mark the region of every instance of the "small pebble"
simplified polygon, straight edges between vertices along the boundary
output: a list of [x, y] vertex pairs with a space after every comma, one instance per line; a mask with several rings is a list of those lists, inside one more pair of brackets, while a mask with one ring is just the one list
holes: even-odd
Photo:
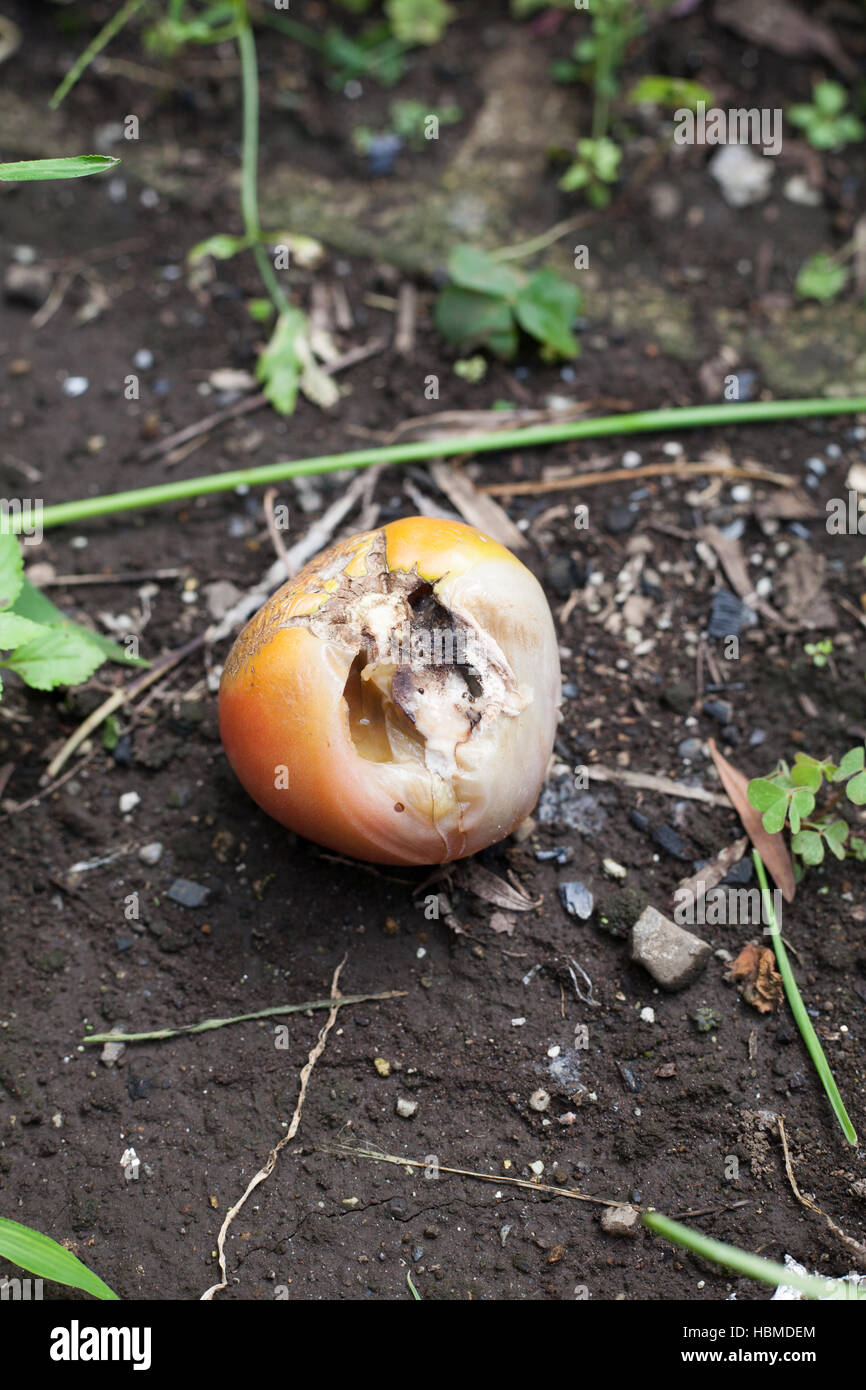
[[418, 1104], [417, 1102], [401, 1096], [396, 1100], [396, 1113], [400, 1116], [407, 1119], [413, 1117], [416, 1113], [418, 1109]]
[[78, 397], [86, 393], [89, 388], [89, 379], [82, 376], [72, 376], [66, 378], [62, 384], [62, 390], [65, 395], [73, 398]]
[[147, 370], [153, 367], [154, 360], [153, 353], [148, 349], [139, 349], [134, 355], [133, 360], [133, 364], [141, 370]]
[[629, 450], [624, 453], [621, 459], [621, 465], [626, 468], [631, 469], [635, 468], [641, 465], [642, 461], [642, 455], [638, 452], [634, 450]]
[[133, 811], [140, 803], [141, 799], [139, 793], [132, 791], [120, 795], [118, 803], [121, 814], [127, 814]]
[[731, 496], [733, 501], [737, 503], [744, 503], [750, 501], [752, 497], [752, 489], [750, 485], [745, 483], [735, 484], [731, 489]]
[[641, 1021], [650, 1024], [655, 1022], [655, 1014], [654, 1009], [650, 1006], [646, 1006], [641, 1009], [640, 1016]]
[[197, 908], [203, 905], [210, 895], [210, 890], [206, 887], [195, 882], [178, 877], [172, 884], [168, 891], [167, 896], [173, 901], [185, 907], [192, 908]]
[[566, 911], [571, 915], [576, 916], [582, 920], [587, 920], [592, 914], [594, 903], [593, 895], [586, 885], [580, 881], [571, 881], [559, 885], [558, 890], [561, 902]]
[[549, 1108], [551, 1098], [548, 1092], [543, 1089], [538, 1089], [529, 1097], [529, 1104], [532, 1109], [537, 1112], [543, 1112]]
[[159, 842], [152, 842], [143, 846], [139, 849], [138, 856], [142, 863], [151, 866], [156, 865], [162, 857], [164, 846]]
[[602, 862], [602, 867], [606, 875], [623, 882], [627, 877], [628, 870], [617, 862], [610, 858], [605, 858]]
[[541, 1176], [544, 1172], [544, 1163], [540, 1160], [536, 1160], [529, 1165], [530, 1170], [537, 1176]]
[[641, 1220], [639, 1208], [631, 1205], [620, 1207], [606, 1207], [601, 1217], [601, 1226], [606, 1233], [616, 1236], [631, 1238], [636, 1238], [641, 1228]]

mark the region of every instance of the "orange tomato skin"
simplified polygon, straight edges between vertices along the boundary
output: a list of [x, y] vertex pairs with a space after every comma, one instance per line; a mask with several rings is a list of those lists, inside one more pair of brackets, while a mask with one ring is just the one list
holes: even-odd
[[508, 834], [532, 810], [541, 778], [533, 777], [516, 805], [504, 807], [491, 829], [487, 815], [483, 831], [445, 832], [431, 815], [430, 793], [414, 767], [394, 762], [372, 762], [360, 756], [353, 741], [345, 692], [355, 652], [323, 639], [303, 625], [285, 625], [324, 609], [341, 575], [364, 575], [368, 556], [379, 535], [383, 536], [388, 570], [413, 571], [434, 585], [483, 583], [484, 565], [492, 565], [496, 572], [533, 577], [507, 549], [463, 523], [409, 517], [350, 539], [316, 557], [264, 605], [239, 636], [225, 667], [219, 694], [220, 732], [228, 760], [253, 801], [281, 824], [336, 852], [367, 861], [399, 865], [437, 864], [471, 853]]

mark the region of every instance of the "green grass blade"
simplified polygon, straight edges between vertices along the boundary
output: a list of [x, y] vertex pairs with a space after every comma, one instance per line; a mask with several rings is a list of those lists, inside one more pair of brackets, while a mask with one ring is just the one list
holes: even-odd
[[776, 1287], [781, 1284], [793, 1287], [811, 1299], [843, 1301], [852, 1300], [866, 1300], [866, 1290], [860, 1290], [854, 1283], [841, 1280], [825, 1280], [816, 1276], [801, 1276], [781, 1265], [705, 1236], [654, 1211], [642, 1213], [643, 1223], [656, 1234], [696, 1254], [757, 1281]]
[[108, 170], [119, 163], [119, 158], [101, 155], [84, 155], [86, 156], [63, 157], [5, 163], [0, 164], [0, 181], [40, 181], [83, 177]]
[[118, 1295], [72, 1254], [51, 1238], [22, 1224], [0, 1217], [0, 1256], [38, 1277], [85, 1291], [104, 1301], [118, 1301]]
[[769, 926], [779, 970], [782, 977], [789, 1004], [802, 1036], [837, 1118], [849, 1143], [857, 1145], [857, 1134], [848, 1115], [828, 1062], [805, 1006], [790, 965], [775, 915], [763, 862], [757, 850], [753, 850], [753, 857], [761, 889], [765, 920]]
[[47, 528], [126, 510], [144, 508], [246, 486], [267, 485], [294, 477], [315, 475], [347, 469], [413, 462], [471, 454], [541, 446], [558, 442], [630, 434], [866, 412], [866, 397], [830, 399], [821, 398], [660, 409], [500, 431], [484, 435], [419, 441], [278, 463], [179, 480], [169, 483], [47, 506], [37, 516], [27, 513], [10, 520], [11, 529], [20, 533], [37, 522]]
[[98, 55], [143, 5], [144, 0], [128, 0], [125, 4], [112, 16], [78, 58], [53, 94], [49, 104], [52, 111], [57, 108], [93, 61]]

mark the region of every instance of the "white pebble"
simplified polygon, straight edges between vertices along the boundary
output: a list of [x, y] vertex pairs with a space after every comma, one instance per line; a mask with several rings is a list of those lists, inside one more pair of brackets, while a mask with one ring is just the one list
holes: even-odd
[[629, 469], [638, 467], [642, 462], [642, 457], [640, 453], [634, 450], [629, 450], [624, 453], [621, 460], [622, 466]]
[[121, 813], [126, 814], [131, 812], [139, 805], [141, 800], [140, 795], [133, 791], [122, 794], [119, 798], [118, 804]]
[[641, 1021], [648, 1023], [655, 1023], [655, 1013], [653, 1007], [647, 1006], [641, 1009], [640, 1016]]
[[512, 1026], [517, 1027], [525, 1025], [526, 1021], [526, 1017], [520, 1017], [514, 1018], [511, 1021]]
[[84, 394], [89, 388], [89, 379], [82, 376], [72, 376], [66, 378], [61, 386], [64, 394], [69, 397], [77, 397]]
[[403, 1097], [398, 1097], [396, 1104], [396, 1113], [403, 1118], [410, 1118], [414, 1116], [418, 1109], [418, 1103]]
[[537, 1112], [543, 1112], [549, 1107], [551, 1098], [548, 1092], [543, 1089], [538, 1089], [529, 1097], [529, 1104], [532, 1109]]
[[541, 1176], [544, 1172], [544, 1164], [541, 1160], [537, 1160], [529, 1165], [531, 1171], [537, 1176]]
[[731, 492], [732, 501], [739, 503], [745, 503], [752, 499], [752, 489], [750, 485], [742, 483], [733, 485]]

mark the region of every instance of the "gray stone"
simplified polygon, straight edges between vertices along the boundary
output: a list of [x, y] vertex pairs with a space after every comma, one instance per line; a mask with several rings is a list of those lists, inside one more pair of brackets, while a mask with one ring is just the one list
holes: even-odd
[[173, 883], [169, 889], [167, 895], [171, 900], [185, 907], [192, 908], [201, 907], [207, 900], [210, 894], [210, 890], [204, 886], [189, 880], [178, 878]]
[[592, 914], [594, 903], [593, 895], [586, 885], [580, 881], [572, 881], [559, 884], [558, 891], [563, 906], [568, 913], [578, 917], [583, 920], [587, 920]]
[[711, 945], [664, 917], [656, 908], [648, 906], [632, 929], [632, 959], [643, 965], [661, 987], [670, 991], [682, 989], [699, 976], [704, 969], [711, 954]]
[[619, 1207], [606, 1207], [601, 1217], [601, 1227], [608, 1234], [635, 1239], [641, 1228], [640, 1210], [636, 1206], [630, 1205]]

